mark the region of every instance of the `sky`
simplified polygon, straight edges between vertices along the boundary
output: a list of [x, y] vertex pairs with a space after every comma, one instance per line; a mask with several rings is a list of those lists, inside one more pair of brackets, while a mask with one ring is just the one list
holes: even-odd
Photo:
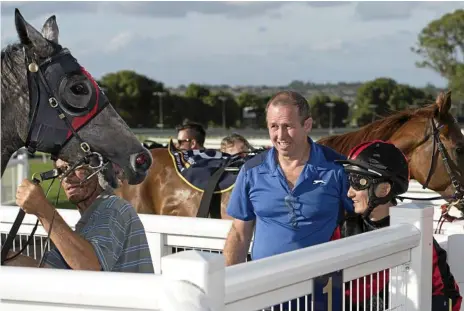
[[18, 8], [26, 20], [39, 31], [48, 17], [55, 14], [60, 31], [60, 44], [70, 49], [75, 58], [97, 79], [108, 73], [124, 70], [133, 70], [172, 87], [188, 83], [242, 85], [266, 85], [273, 86], [286, 85], [295, 79], [317, 83], [362, 82], [381, 77], [390, 77], [398, 82], [420, 87], [430, 83], [440, 87], [446, 86], [446, 81], [430, 69], [417, 68], [414, 63], [421, 59], [409, 49], [416, 44], [419, 32], [431, 21], [464, 6], [464, 1], [448, 2], [205, 2], [1, 2], [1, 48], [18, 40], [14, 24], [14, 9]]

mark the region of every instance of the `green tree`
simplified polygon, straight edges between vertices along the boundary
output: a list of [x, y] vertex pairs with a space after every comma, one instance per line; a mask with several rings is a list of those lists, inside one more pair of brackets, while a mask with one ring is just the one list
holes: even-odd
[[256, 113], [256, 117], [254, 120], [248, 119], [244, 121], [242, 111], [240, 115], [241, 117], [241, 124], [251, 127], [258, 128], [266, 128], [265, 109], [267, 104], [271, 97], [272, 96], [260, 96], [256, 94], [246, 92], [242, 92], [237, 99], [237, 103], [241, 110], [246, 107], [251, 107], [253, 108], [252, 112]]
[[162, 91], [166, 92], [162, 83], [153, 80], [145, 76], [129, 70], [123, 70], [115, 73], [106, 74], [99, 82], [100, 86], [105, 89], [105, 92], [116, 110], [130, 127], [155, 127], [158, 115], [158, 102], [152, 94], [156, 91]]
[[452, 95], [454, 99], [460, 99], [462, 103], [463, 100], [464, 102], [464, 64], [459, 64], [456, 68], [455, 74], [453, 78], [451, 79], [449, 83], [449, 87], [452, 91]]
[[403, 110], [409, 108], [413, 106], [418, 107], [425, 106], [423, 105], [427, 104], [431, 102], [428, 102], [434, 99], [431, 94], [427, 93], [423, 90], [407, 85], [402, 84], [398, 84], [388, 100], [388, 104], [391, 110], [396, 110], [394, 111]]
[[241, 110], [235, 99], [233, 95], [227, 92], [221, 91], [213, 94], [210, 94], [206, 97], [204, 99], [205, 104], [209, 107], [208, 110], [209, 119], [210, 123], [216, 126], [223, 126], [223, 118], [225, 118], [225, 124], [227, 129], [232, 126], [236, 126], [240, 123], [241, 115]]
[[450, 79], [455, 76], [458, 66], [463, 63], [464, 47], [464, 9], [459, 9], [452, 13], [446, 14], [439, 19], [433, 21], [424, 28], [418, 36], [418, 41], [412, 51], [423, 57], [423, 61], [416, 63], [420, 67], [429, 67], [448, 79]]
[[387, 78], [379, 78], [362, 85], [358, 90], [354, 105], [355, 109], [352, 115], [360, 126], [367, 124], [379, 116], [386, 115], [390, 112], [389, 104], [388, 102], [391, 96], [397, 87], [397, 83], [393, 79]]
[[[311, 108], [311, 112], [313, 120], [313, 126], [316, 128], [330, 128], [330, 109], [332, 109], [332, 127], [344, 127], [346, 126], [345, 122], [348, 115], [349, 110], [349, 106], [342, 98], [334, 96], [330, 97], [326, 95], [317, 95], [310, 98], [309, 103]], [[332, 103], [336, 105], [332, 108], [328, 107], [326, 103]]]
[[186, 90], [185, 95], [186, 97], [191, 98], [202, 99], [210, 95], [210, 90], [207, 88], [203, 86], [197, 84], [191, 83], [193, 84], [189, 84]]
[[448, 86], [453, 92], [453, 99], [464, 100], [464, 75], [463, 71], [464, 61], [464, 10], [460, 9], [451, 13], [445, 14], [440, 18], [429, 23], [421, 32], [418, 36], [418, 41], [415, 47], [411, 47], [412, 51], [421, 56], [424, 60], [416, 64], [421, 68], [430, 68], [432, 69], [448, 80]]
[[403, 110], [414, 105], [418, 107], [428, 104], [434, 99], [432, 95], [420, 89], [402, 84], [397, 84], [394, 80], [386, 78], [380, 78], [375, 80], [367, 82], [359, 88], [355, 101], [353, 116], [359, 126], [365, 125], [380, 117], [387, 116], [393, 111]]

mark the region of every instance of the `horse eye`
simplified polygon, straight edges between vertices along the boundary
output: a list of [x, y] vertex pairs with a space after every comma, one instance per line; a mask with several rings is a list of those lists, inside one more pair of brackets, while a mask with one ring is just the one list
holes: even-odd
[[89, 93], [87, 87], [84, 85], [80, 83], [76, 84], [71, 87], [71, 91], [76, 95], [87, 95]]
[[462, 147], [458, 147], [455, 149], [457, 154], [462, 155], [464, 151], [464, 149]]

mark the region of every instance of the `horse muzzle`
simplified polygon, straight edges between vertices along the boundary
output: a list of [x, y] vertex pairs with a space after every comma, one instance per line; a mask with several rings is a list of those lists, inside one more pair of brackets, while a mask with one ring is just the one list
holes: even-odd
[[142, 182], [147, 175], [147, 173], [152, 164], [153, 160], [151, 153], [146, 149], [141, 152], [134, 154], [130, 155], [130, 171], [127, 175], [129, 184], [138, 184]]

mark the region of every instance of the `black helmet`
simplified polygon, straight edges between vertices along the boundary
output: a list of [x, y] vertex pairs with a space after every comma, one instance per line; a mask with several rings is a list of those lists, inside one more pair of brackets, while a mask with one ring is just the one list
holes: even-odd
[[368, 176], [375, 180], [388, 181], [392, 182], [392, 195], [398, 195], [404, 193], [408, 190], [409, 182], [409, 170], [407, 158], [395, 145], [379, 140], [375, 140], [363, 143], [353, 148], [350, 152], [347, 160], [339, 160], [336, 162], [343, 164], [346, 172], [358, 174], [362, 176]]

